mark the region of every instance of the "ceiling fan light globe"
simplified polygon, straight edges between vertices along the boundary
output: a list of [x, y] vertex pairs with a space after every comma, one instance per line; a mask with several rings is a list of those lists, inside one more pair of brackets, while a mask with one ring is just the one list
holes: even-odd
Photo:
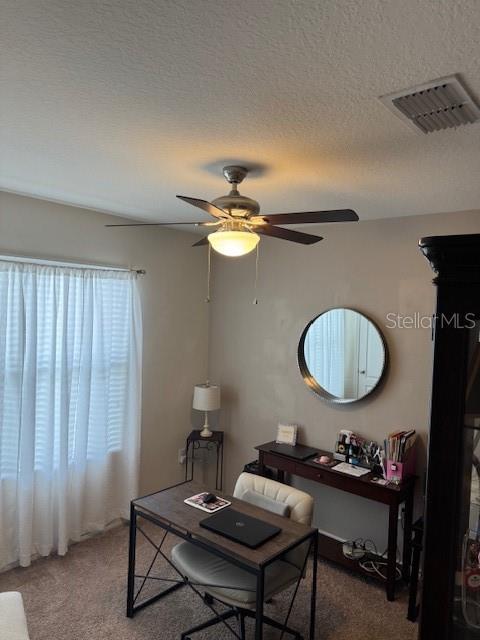
[[256, 233], [249, 231], [226, 230], [212, 233], [208, 235], [208, 240], [215, 251], [223, 255], [230, 257], [237, 257], [245, 255], [249, 253], [255, 249], [260, 239]]

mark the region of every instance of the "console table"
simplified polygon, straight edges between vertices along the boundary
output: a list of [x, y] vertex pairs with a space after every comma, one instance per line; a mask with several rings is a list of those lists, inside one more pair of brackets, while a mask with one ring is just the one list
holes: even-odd
[[[277, 470], [277, 477], [280, 482], [284, 482], [286, 473], [305, 478], [356, 495], [387, 505], [389, 510], [386, 593], [388, 601], [394, 600], [396, 583], [398, 519], [400, 504], [405, 503], [404, 520], [404, 538], [402, 558], [402, 577], [407, 583], [410, 577], [413, 504], [416, 476], [411, 476], [399, 485], [392, 484], [382, 485], [372, 482], [373, 472], [357, 478], [337, 471], [332, 467], [315, 463], [309, 459], [302, 461], [295, 458], [270, 451], [276, 442], [270, 442], [256, 447], [259, 453], [259, 463], [261, 468], [267, 466]], [[355, 570], [360, 570], [357, 561], [346, 558], [343, 554], [341, 542], [329, 536], [319, 533], [319, 555]], [[317, 456], [326, 455], [332, 458], [332, 453], [319, 450]]]

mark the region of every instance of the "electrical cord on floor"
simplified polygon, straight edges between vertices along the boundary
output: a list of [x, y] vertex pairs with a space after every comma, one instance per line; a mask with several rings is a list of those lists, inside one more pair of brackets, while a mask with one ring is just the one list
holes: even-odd
[[[373, 574], [377, 574], [382, 579], [386, 581], [387, 579], [386, 571], [381, 570], [388, 566], [388, 562], [383, 560], [379, 560], [379, 556], [377, 548], [374, 542], [370, 539], [364, 539], [359, 538], [350, 543], [354, 548], [361, 549], [365, 552], [365, 559], [359, 559], [359, 565], [366, 573]], [[399, 567], [396, 565], [396, 579], [398, 580], [402, 578], [402, 573]], [[386, 549], [380, 557], [384, 557], [387, 551]]]

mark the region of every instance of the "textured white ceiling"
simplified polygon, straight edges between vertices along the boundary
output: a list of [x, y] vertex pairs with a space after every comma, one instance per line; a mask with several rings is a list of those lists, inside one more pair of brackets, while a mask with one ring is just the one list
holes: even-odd
[[0, 188], [146, 219], [179, 220], [203, 219], [191, 207], [174, 199], [178, 193], [211, 199], [226, 192], [226, 182], [211, 169], [226, 160], [258, 163], [266, 169], [243, 184], [242, 191], [260, 201], [264, 213], [346, 207], [355, 208], [362, 219], [480, 208], [480, 124], [428, 135], [413, 132], [378, 101], [377, 96], [459, 71], [477, 97], [480, 93], [480, 0], [236, 0], [1, 0]]

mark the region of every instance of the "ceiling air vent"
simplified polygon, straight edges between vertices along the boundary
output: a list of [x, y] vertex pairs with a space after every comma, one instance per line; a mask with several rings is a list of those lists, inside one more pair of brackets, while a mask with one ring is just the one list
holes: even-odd
[[383, 104], [409, 125], [426, 133], [452, 128], [480, 120], [480, 110], [458, 76], [454, 75], [442, 78], [428, 83], [380, 97]]

